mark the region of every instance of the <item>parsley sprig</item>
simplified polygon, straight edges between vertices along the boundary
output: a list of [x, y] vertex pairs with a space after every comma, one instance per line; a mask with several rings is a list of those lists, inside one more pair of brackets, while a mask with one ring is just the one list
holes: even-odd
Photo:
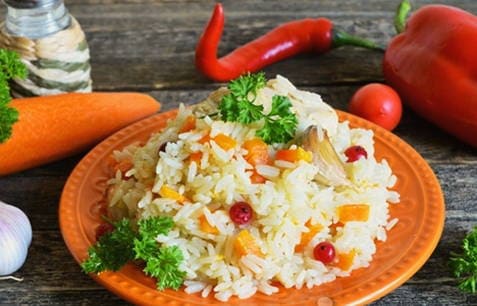
[[257, 135], [269, 144], [278, 143], [285, 143], [292, 139], [294, 136], [298, 121], [295, 114], [291, 112], [291, 103], [288, 97], [277, 95], [273, 96], [272, 101], [272, 108], [268, 114], [263, 114], [264, 106], [254, 104], [256, 99], [258, 90], [264, 87], [266, 83], [265, 75], [262, 73], [244, 75], [232, 81], [228, 84], [229, 94], [223, 96], [221, 103], [219, 105], [219, 111], [222, 120], [249, 124], [260, 120], [264, 120], [264, 126], [257, 131]]
[[17, 53], [4, 49], [0, 49], [0, 143], [4, 142], [11, 136], [13, 124], [18, 121], [18, 111], [8, 105], [11, 100], [10, 92], [9, 80], [13, 78], [25, 78], [27, 73], [26, 67], [20, 59]]
[[133, 242], [136, 234], [132, 229], [130, 220], [124, 219], [115, 223], [114, 224], [114, 231], [105, 234], [100, 237], [96, 244], [89, 248], [88, 252], [89, 258], [81, 264], [83, 270], [88, 273], [98, 273], [108, 270], [117, 271], [129, 261], [134, 259]]
[[450, 267], [452, 268], [454, 276], [458, 279], [459, 283], [458, 288], [465, 292], [472, 293], [476, 293], [477, 281], [477, 226], [462, 241], [462, 249], [463, 253], [458, 254], [453, 252], [450, 261]]
[[152, 217], [137, 222], [138, 231], [133, 230], [133, 225], [130, 220], [126, 219], [121, 220], [114, 223], [114, 230], [101, 236], [96, 244], [89, 248], [88, 253], [88, 259], [81, 264], [83, 271], [87, 273], [98, 273], [109, 270], [112, 271], [117, 271], [128, 262], [134, 260], [141, 260], [145, 262], [145, 267], [143, 271], [147, 274], [157, 279], [157, 286], [160, 291], [169, 288], [177, 290], [182, 284], [185, 276], [185, 272], [180, 270], [179, 267], [184, 258], [182, 252], [177, 246], [161, 247], [155, 239], [160, 234], [166, 235], [173, 227], [174, 223], [171, 217]]

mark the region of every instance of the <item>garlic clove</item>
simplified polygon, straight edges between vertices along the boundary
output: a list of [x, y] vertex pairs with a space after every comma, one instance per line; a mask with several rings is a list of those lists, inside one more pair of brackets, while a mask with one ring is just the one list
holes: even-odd
[[13, 206], [0, 201], [0, 276], [10, 274], [16, 271], [24, 264], [32, 238], [32, 229], [28, 218], [21, 210]]

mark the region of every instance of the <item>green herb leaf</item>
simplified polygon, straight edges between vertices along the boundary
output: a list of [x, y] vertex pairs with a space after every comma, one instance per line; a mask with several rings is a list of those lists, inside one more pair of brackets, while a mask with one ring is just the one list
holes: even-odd
[[18, 121], [18, 111], [8, 106], [8, 103], [11, 101], [10, 90], [8, 83], [11, 78], [25, 78], [27, 73], [26, 67], [20, 59], [17, 53], [4, 49], [0, 49], [0, 143], [4, 142], [11, 137], [13, 124]]
[[160, 248], [157, 256], [149, 259], [143, 272], [158, 279], [157, 286], [159, 290], [163, 290], [166, 288], [171, 288], [177, 290], [182, 284], [186, 273], [178, 268], [183, 259], [184, 259], [181, 250], [176, 246], [172, 246], [168, 247], [164, 247]]
[[173, 227], [174, 223], [171, 217], [155, 217], [153, 218], [143, 219], [138, 222], [139, 232], [139, 237], [134, 239], [134, 250], [136, 259], [141, 259], [147, 262], [149, 259], [158, 255], [159, 247], [157, 241], [154, 239], [160, 234], [166, 235]]
[[228, 87], [231, 92], [231, 94], [237, 97], [244, 98], [248, 98], [249, 94], [256, 95], [257, 91], [265, 86], [266, 82], [265, 74], [262, 72], [260, 73], [243, 75], [236, 79], [232, 81], [228, 84]]
[[262, 72], [257, 74], [250, 74], [244, 75], [232, 81], [228, 84], [229, 94], [223, 96], [221, 103], [219, 105], [219, 110], [222, 120], [227, 121], [238, 122], [246, 124], [260, 120], [262, 117], [263, 106], [253, 104], [254, 99], [255, 101], [257, 91], [261, 88], [265, 86], [266, 81], [265, 76]]
[[272, 108], [269, 114], [268, 113], [268, 117], [277, 116], [281, 116], [294, 115], [291, 111], [292, 104], [288, 97], [276, 95], [272, 97]]
[[272, 99], [272, 108], [269, 114], [265, 116], [265, 123], [263, 127], [257, 131], [257, 136], [261, 137], [267, 144], [278, 143], [285, 143], [292, 139], [293, 139], [298, 122], [297, 118], [291, 111], [292, 104], [288, 97], [275, 95]]
[[297, 121], [295, 116], [285, 116], [287, 117], [282, 117], [277, 120], [271, 120], [267, 118], [265, 124], [261, 129], [257, 131], [257, 136], [261, 137], [265, 142], [269, 144], [276, 143], [285, 143], [289, 141], [294, 138], [294, 134], [296, 129]]
[[477, 226], [462, 241], [462, 253], [452, 253], [449, 264], [453, 271], [454, 276], [458, 279], [459, 283], [458, 287], [463, 291], [471, 293], [476, 293], [477, 275]]
[[137, 225], [138, 231], [135, 232], [130, 221], [126, 219], [114, 223], [115, 229], [110, 233], [103, 235], [96, 244], [89, 249], [88, 254], [88, 259], [81, 264], [82, 269], [87, 273], [98, 273], [108, 270], [116, 271], [129, 261], [136, 259], [143, 260], [146, 265], [144, 272], [153, 277], [157, 278], [157, 287], [161, 290], [168, 288], [178, 289], [182, 284], [186, 273], [180, 270], [179, 267], [184, 258], [182, 252], [177, 246], [165, 247], [161, 247], [156, 239], [159, 234], [167, 235], [174, 225], [172, 217], [152, 217], [146, 219], [140, 220]]
[[134, 244], [134, 248], [137, 259], [141, 259], [146, 262], [145, 273], [157, 279], [157, 285], [158, 289], [163, 290], [166, 288], [172, 288], [176, 290], [180, 287], [183, 282], [186, 273], [180, 270], [179, 266], [183, 259], [183, 255], [181, 251], [177, 246], [165, 247], [159, 247], [156, 237], [161, 234], [166, 235], [172, 228], [174, 223], [171, 217], [157, 217], [138, 221], [139, 233], [139, 238], [135, 239]]
[[117, 271], [130, 260], [134, 259], [135, 255], [133, 249], [133, 242], [136, 235], [132, 228], [130, 221], [126, 219], [114, 223], [114, 229], [111, 233], [107, 233], [100, 237], [99, 241], [88, 250], [89, 258], [80, 265], [85, 273], [98, 273], [106, 270]]
[[261, 105], [256, 105], [248, 101], [244, 100], [239, 100], [241, 101], [237, 101], [238, 115], [236, 119], [236, 121], [246, 124], [247, 124], [260, 120], [263, 116], [262, 112], [263, 110], [263, 106]]
[[143, 219], [138, 222], [139, 232], [140, 236], [144, 239], [154, 239], [160, 234], [166, 235], [171, 230], [174, 225], [174, 222], [172, 218], [167, 216], [159, 216], [161, 217], [156, 217], [145, 219]]
[[18, 121], [18, 112], [16, 109], [9, 107], [5, 104], [4, 105], [0, 104], [0, 143], [4, 142], [11, 137], [13, 124]]
[[261, 137], [268, 144], [287, 142], [294, 137], [297, 124], [297, 119], [291, 110], [292, 104], [288, 97], [275, 95], [272, 99], [272, 108], [268, 115], [263, 113], [263, 106], [254, 104], [256, 97], [257, 91], [265, 86], [266, 82], [265, 76], [262, 72], [257, 74], [248, 74], [230, 82], [228, 86], [230, 93], [224, 96], [219, 106], [219, 111], [222, 120], [248, 124], [264, 119], [264, 126], [257, 131], [257, 136]]
[[16, 77], [21, 78], [25, 78], [27, 74], [27, 70], [25, 65], [21, 61], [19, 56], [16, 52], [4, 49], [0, 49], [0, 70], [7, 80]]
[[230, 94], [223, 96], [222, 100], [219, 106], [219, 112], [222, 119], [222, 120], [227, 121], [236, 121], [237, 115], [239, 112], [238, 106], [236, 102], [236, 98], [231, 94]]

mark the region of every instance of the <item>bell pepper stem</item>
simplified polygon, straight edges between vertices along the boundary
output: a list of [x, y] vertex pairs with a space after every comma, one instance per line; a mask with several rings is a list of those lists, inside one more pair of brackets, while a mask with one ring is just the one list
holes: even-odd
[[396, 13], [394, 20], [394, 23], [395, 29], [398, 34], [403, 32], [405, 29], [407, 18], [411, 9], [411, 5], [409, 0], [403, 0], [398, 7]]
[[354, 46], [361, 47], [374, 50], [385, 51], [385, 48], [373, 41], [356, 36], [350, 34], [346, 32], [338, 30], [339, 31], [333, 31], [332, 47], [335, 48], [343, 46]]

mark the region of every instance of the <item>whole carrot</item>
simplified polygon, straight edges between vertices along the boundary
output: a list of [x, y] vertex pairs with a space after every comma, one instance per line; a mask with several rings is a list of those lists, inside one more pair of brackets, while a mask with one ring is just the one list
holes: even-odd
[[0, 176], [37, 166], [75, 154], [93, 145], [123, 127], [140, 119], [156, 113], [160, 108], [160, 104], [151, 97], [147, 95], [136, 93], [69, 93], [60, 95], [19, 99], [14, 100], [9, 104], [19, 112], [19, 120], [13, 127], [12, 137], [0, 146]]

